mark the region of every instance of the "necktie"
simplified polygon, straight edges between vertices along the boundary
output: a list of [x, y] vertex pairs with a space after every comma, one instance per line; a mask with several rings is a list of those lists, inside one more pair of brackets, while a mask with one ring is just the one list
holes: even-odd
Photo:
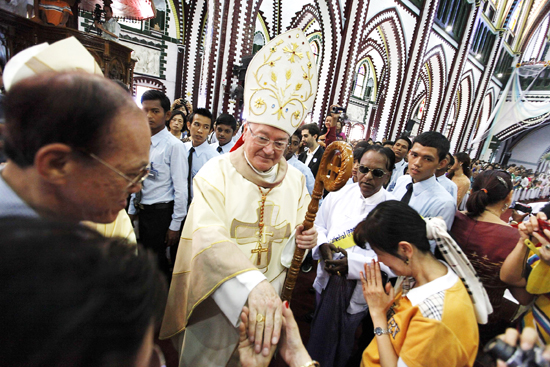
[[223, 150], [221, 146], [219, 146], [218, 145], [217, 150], [220, 154], [223, 154]]
[[192, 180], [192, 170], [193, 154], [196, 148], [192, 147], [189, 151], [188, 160], [188, 211], [192, 198], [191, 194]]
[[409, 183], [406, 187], [407, 187], [407, 191], [403, 197], [402, 196], [401, 201], [407, 204], [408, 204], [411, 198], [413, 191], [413, 183]]

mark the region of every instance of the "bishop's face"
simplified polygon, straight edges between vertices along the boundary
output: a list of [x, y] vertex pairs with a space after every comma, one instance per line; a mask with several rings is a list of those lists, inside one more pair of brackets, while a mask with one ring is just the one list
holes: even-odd
[[[249, 127], [244, 135], [244, 150], [249, 161], [256, 170], [264, 172], [276, 165], [281, 159], [289, 139], [289, 135], [283, 130], [267, 125], [253, 123], [249, 123]], [[271, 140], [267, 145], [263, 146], [258, 142], [263, 138]], [[282, 143], [284, 146], [282, 150], [276, 148], [273, 142]]]

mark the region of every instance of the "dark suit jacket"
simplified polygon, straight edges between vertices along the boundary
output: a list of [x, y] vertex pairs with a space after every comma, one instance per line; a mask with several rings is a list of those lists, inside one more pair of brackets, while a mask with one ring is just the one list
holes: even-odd
[[[308, 166], [312, 172], [313, 176], [316, 177], [324, 150], [323, 147], [319, 146]], [[298, 158], [301, 162], [305, 163], [307, 156], [307, 152], [302, 152], [298, 157]]]

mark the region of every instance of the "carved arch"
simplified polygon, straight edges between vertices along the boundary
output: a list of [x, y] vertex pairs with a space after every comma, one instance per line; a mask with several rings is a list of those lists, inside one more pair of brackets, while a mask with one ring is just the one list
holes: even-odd
[[[375, 116], [369, 123], [367, 130], [367, 136], [374, 136], [375, 140], [380, 140], [384, 137], [391, 139], [395, 138], [398, 132], [398, 128], [394, 124], [393, 120], [396, 110], [397, 97], [399, 89], [399, 82], [404, 78], [406, 51], [404, 34], [402, 24], [398, 14], [394, 7], [383, 11], [373, 17], [366, 26], [360, 41], [358, 60], [364, 59], [371, 51], [379, 52], [382, 57], [386, 71], [382, 79], [379, 74], [377, 77], [380, 83], [378, 104]], [[382, 44], [380, 45], [368, 39], [381, 39]]]

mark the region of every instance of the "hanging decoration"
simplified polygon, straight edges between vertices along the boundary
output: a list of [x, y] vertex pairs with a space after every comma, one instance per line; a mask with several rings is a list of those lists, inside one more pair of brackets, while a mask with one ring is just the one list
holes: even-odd
[[[513, 132], [519, 128], [533, 128], [546, 121], [550, 118], [550, 102], [528, 102], [525, 97], [537, 80], [543, 70], [550, 67], [550, 62], [525, 62], [527, 63], [517, 64], [505, 88], [502, 93], [502, 96], [509, 96], [509, 100], [505, 97], [501, 98], [488, 119], [481, 125], [475, 138], [470, 142], [470, 148], [484, 139], [488, 143], [492, 136], [501, 135], [506, 138], [508, 134]], [[522, 90], [520, 78], [534, 78], [526, 89]], [[488, 144], [485, 144], [482, 155], [487, 148]]]

